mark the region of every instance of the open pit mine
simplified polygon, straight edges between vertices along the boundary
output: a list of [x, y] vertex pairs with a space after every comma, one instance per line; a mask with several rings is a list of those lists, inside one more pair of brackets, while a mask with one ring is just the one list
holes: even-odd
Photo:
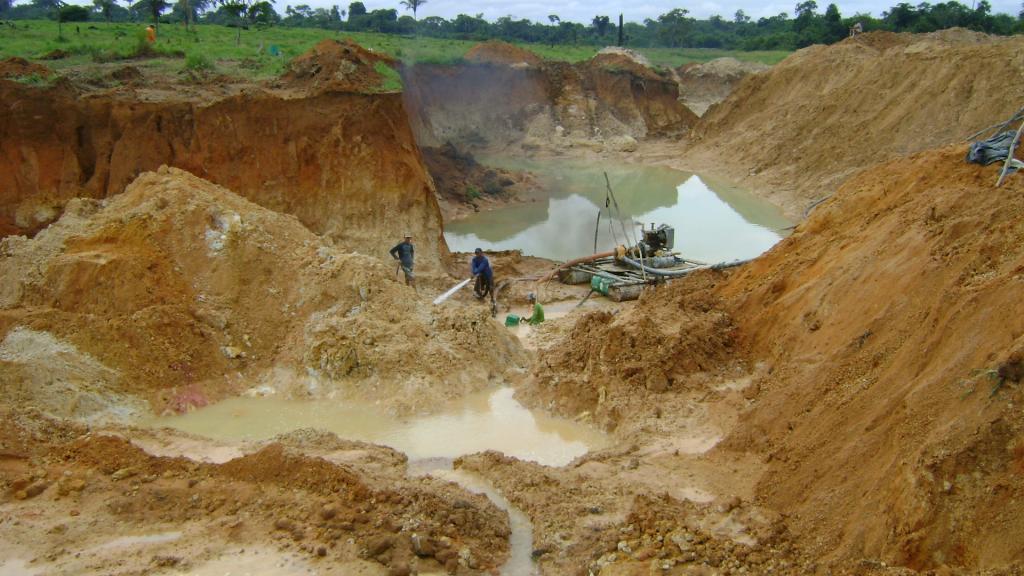
[[[1024, 120], [1024, 40], [953, 30], [925, 35], [865, 33], [831, 46], [811, 46], [766, 69], [725, 61], [677, 71], [657, 69], [629, 50], [609, 49], [582, 63], [552, 62], [500, 41], [478, 45], [457, 65], [399, 62], [346, 41], [324, 40], [271, 81], [188, 82], [127, 67], [108, 72], [131, 81], [84, 83], [71, 75], [43, 85], [16, 81], [40, 65], [7, 60], [0, 79], [0, 505], [0, 574], [207, 575], [238, 574], [408, 575], [1021, 574], [1024, 557], [1024, 176], [1012, 173], [1013, 146], [986, 165], [965, 160], [974, 143], [1018, 130]], [[494, 275], [489, 284], [474, 251], [479, 246]], [[405, 254], [410, 241], [414, 267], [391, 257]]]

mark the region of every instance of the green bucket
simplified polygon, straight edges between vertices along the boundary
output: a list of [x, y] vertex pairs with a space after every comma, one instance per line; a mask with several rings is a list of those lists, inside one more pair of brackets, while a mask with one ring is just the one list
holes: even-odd
[[591, 289], [604, 295], [607, 296], [609, 288], [617, 281], [611, 279], [596, 275], [591, 278]]
[[512, 327], [520, 325], [520, 317], [514, 314], [509, 314], [505, 320], [505, 327]]

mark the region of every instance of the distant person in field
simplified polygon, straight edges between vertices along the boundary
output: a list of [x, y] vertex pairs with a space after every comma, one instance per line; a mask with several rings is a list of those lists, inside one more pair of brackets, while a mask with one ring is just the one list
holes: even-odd
[[471, 262], [471, 274], [475, 278], [474, 291], [475, 295], [478, 300], [482, 300], [490, 294], [492, 303], [494, 303], [494, 284], [493, 271], [487, 258], [483, 253], [482, 248], [476, 248], [474, 257]]
[[146, 29], [146, 41], [151, 44], [155, 43], [156, 39], [156, 31], [153, 25], [149, 25]]
[[415, 279], [413, 271], [414, 263], [414, 250], [411, 234], [406, 234], [403, 241], [392, 248], [389, 252], [392, 257], [398, 260], [405, 277], [406, 285], [415, 288]]

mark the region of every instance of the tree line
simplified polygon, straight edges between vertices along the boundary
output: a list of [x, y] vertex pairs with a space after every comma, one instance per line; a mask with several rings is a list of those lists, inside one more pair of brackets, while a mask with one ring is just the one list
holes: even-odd
[[899, 3], [877, 17], [863, 13], [843, 17], [836, 4], [830, 4], [822, 11], [815, 0], [796, 3], [792, 16], [786, 12], [754, 20], [739, 9], [729, 18], [718, 15], [702, 20], [691, 17], [687, 9], [678, 8], [640, 22], [615, 23], [609, 15], [597, 15], [585, 23], [563, 20], [556, 14], [549, 15], [545, 23], [505, 16], [489, 22], [481, 15], [460, 14], [450, 20], [436, 16], [417, 18], [417, 10], [428, 0], [401, 0], [404, 15], [395, 8], [369, 10], [358, 0], [345, 7], [314, 8], [306, 4], [287, 5], [282, 14], [275, 9], [272, 0], [94, 0], [91, 7], [66, 4], [63, 0], [34, 0], [14, 6], [13, 0], [0, 0], [0, 18], [13, 19], [53, 18], [62, 21], [102, 20], [111, 21], [147, 21], [192, 24], [200, 21], [244, 28], [252, 25], [320, 28], [339, 31], [362, 31], [480, 41], [492, 39], [532, 43], [601, 45], [618, 44], [635, 47], [714, 48], [734, 50], [791, 50], [814, 44], [834, 43], [848, 36], [857, 23], [862, 31], [929, 32], [955, 27], [1001, 35], [1024, 33], [1024, 2], [1019, 15], [993, 14], [989, 0], [981, 0], [971, 7], [955, 1], [917, 4]]

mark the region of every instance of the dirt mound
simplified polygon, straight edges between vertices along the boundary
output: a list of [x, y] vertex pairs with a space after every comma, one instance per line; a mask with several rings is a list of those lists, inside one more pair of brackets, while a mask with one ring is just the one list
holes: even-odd
[[615, 51], [603, 50], [599, 52], [589, 61], [590, 65], [609, 72], [628, 73], [640, 79], [663, 80], [663, 76], [657, 72], [645, 58], [633, 52], [620, 49]]
[[1010, 496], [1023, 490], [1024, 421], [1018, 416], [1024, 392], [1013, 380], [1015, 360], [1024, 348], [1024, 307], [1020, 298], [1024, 267], [1024, 178], [1017, 174], [1001, 188], [993, 188], [999, 168], [965, 164], [963, 146], [953, 146], [875, 167], [846, 184], [789, 237], [767, 254], [739, 270], [719, 291], [737, 324], [740, 341], [773, 369], [761, 382], [756, 404], [726, 443], [731, 449], [767, 452], [770, 468], [758, 487], [764, 503], [788, 516], [790, 528], [804, 539], [811, 553], [824, 559], [870, 557], [920, 570], [946, 564], [973, 570], [1002, 568], [1024, 558], [1024, 500]]
[[[6, 562], [32, 557], [33, 568], [51, 573], [153, 573], [172, 568], [186, 572], [223, 573], [275, 564], [293, 570], [326, 574], [379, 573], [485, 573], [495, 569], [508, 557], [508, 519], [484, 496], [467, 493], [451, 484], [425, 478], [408, 479], [404, 461], [376, 460], [373, 474], [272, 443], [252, 453], [221, 464], [200, 463], [183, 458], [150, 456], [127, 439], [76, 428], [20, 410], [2, 412], [1, 436], [5, 451], [0, 497], [6, 511], [22, 520], [0, 524]], [[331, 454], [353, 462], [378, 448], [364, 446], [354, 449], [339, 447]], [[65, 546], [76, 553], [53, 552]]]
[[681, 96], [688, 107], [699, 115], [703, 115], [710, 106], [724, 100], [746, 76], [768, 70], [769, 66], [761, 63], [741, 61], [730, 57], [723, 57], [702, 64], [683, 66], [678, 71]]
[[[0, 372], [30, 383], [45, 364], [69, 367], [41, 388], [4, 387], [8, 399], [31, 402], [64, 415], [75, 415], [105, 398], [89, 415], [113, 403], [110, 394], [130, 394], [149, 400], [154, 409], [184, 409], [253, 387], [301, 396], [337, 394], [377, 400], [399, 411], [428, 409], [446, 399], [481, 389], [525, 361], [517, 344], [482, 308], [435, 307], [395, 280], [395, 272], [375, 258], [344, 252], [307, 230], [296, 219], [266, 210], [224, 189], [174, 168], [143, 174], [121, 194], [108, 201], [74, 200], [62, 218], [31, 240], [8, 236], [0, 245]], [[36, 342], [31, 355], [22, 352], [24, 341]]]
[[528, 50], [500, 40], [491, 40], [474, 46], [465, 54], [464, 59], [468, 62], [479, 64], [493, 64], [515, 66], [539, 66], [543, 60], [536, 54]]
[[369, 93], [380, 91], [385, 79], [377, 69], [378, 64], [393, 68], [395, 61], [389, 57], [370, 51], [351, 41], [340, 41], [327, 39], [320, 42], [307, 52], [291, 61], [287, 70], [281, 77], [281, 85], [288, 88], [302, 88], [314, 93], [327, 91]]
[[645, 291], [638, 306], [640, 313], [614, 315], [606, 311], [591, 312], [577, 321], [573, 329], [540, 355], [536, 379], [522, 395], [531, 402], [555, 408], [564, 415], [575, 416], [588, 411], [594, 421], [607, 428], [616, 428], [623, 417], [645, 411], [650, 405], [659, 403], [660, 395], [699, 386], [700, 374], [722, 370], [732, 364], [734, 327], [728, 315], [721, 311], [711, 290], [719, 279], [709, 273], [683, 289]]
[[749, 186], [760, 189], [798, 216], [812, 200], [823, 196], [859, 170], [882, 161], [961, 140], [977, 130], [1009, 117], [1024, 99], [1024, 62], [1018, 56], [1024, 49], [1024, 37], [983, 37], [965, 30], [923, 35], [880, 33], [866, 34], [829, 46], [814, 46], [798, 51], [772, 69], [747, 79], [727, 100], [709, 110], [693, 134], [699, 141], [688, 154], [689, 161], [706, 165]]
[[14, 78], [30, 76], [48, 77], [53, 74], [53, 70], [43, 65], [32, 63], [25, 59], [20, 57], [11, 57], [4, 60], [0, 61], [0, 78]]

